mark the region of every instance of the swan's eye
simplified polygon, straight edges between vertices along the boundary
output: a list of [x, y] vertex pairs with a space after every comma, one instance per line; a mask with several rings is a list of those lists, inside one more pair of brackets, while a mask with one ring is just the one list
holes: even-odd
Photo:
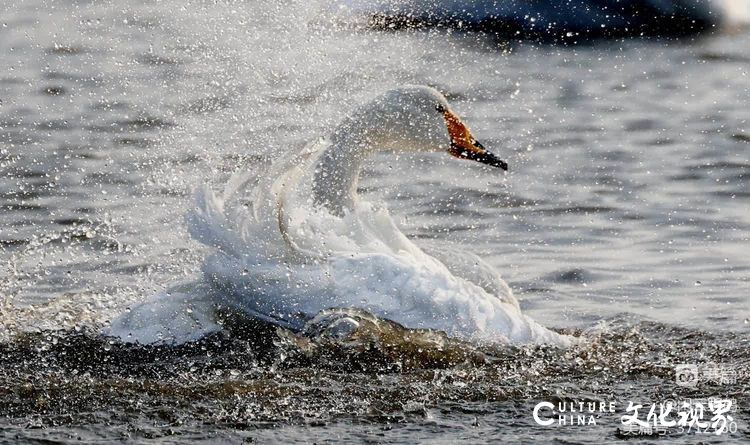
[[440, 104], [439, 104], [434, 108], [440, 113], [445, 113], [446, 110], [444, 106]]

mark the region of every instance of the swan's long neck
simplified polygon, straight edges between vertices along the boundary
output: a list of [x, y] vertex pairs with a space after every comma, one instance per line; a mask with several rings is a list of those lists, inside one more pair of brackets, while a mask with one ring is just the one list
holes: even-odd
[[320, 156], [316, 168], [312, 188], [314, 204], [326, 207], [333, 214], [342, 215], [346, 209], [352, 209], [355, 201], [359, 175], [363, 163], [369, 150], [367, 144], [349, 135], [339, 135], [333, 136], [330, 144]]

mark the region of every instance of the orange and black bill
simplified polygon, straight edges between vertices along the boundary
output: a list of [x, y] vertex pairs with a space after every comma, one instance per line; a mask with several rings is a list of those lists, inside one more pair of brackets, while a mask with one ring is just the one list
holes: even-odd
[[472, 148], [468, 149], [451, 142], [450, 154], [458, 158], [472, 160], [494, 167], [500, 168], [507, 171], [508, 169], [508, 164], [492, 153], [488, 151], [477, 141], [473, 141]]
[[446, 123], [451, 140], [451, 144], [449, 153], [458, 158], [476, 161], [490, 166], [508, 170], [508, 164], [486, 149], [479, 142], [474, 139], [469, 130], [454, 113], [446, 109], [441, 109]]

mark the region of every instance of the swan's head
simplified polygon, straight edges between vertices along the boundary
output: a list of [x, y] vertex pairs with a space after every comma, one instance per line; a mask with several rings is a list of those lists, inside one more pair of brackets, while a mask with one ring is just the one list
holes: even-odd
[[459, 159], [466, 159], [507, 170], [507, 163], [493, 154], [474, 138], [469, 129], [451, 109], [445, 97], [435, 89], [422, 86], [407, 86], [388, 91], [354, 113], [339, 129], [338, 134], [356, 138], [356, 143], [373, 150], [445, 152]]

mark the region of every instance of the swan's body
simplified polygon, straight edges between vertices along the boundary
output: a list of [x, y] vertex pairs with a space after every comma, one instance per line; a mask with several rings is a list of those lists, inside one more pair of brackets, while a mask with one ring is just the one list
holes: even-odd
[[[326, 140], [311, 145], [300, 153], [275, 164], [269, 174], [235, 176], [221, 198], [205, 188], [198, 193], [196, 208], [187, 216], [192, 237], [218, 250], [203, 265], [204, 278], [215, 302], [297, 331], [318, 312], [331, 308], [360, 308], [408, 327], [438, 329], [454, 337], [513, 343], [568, 343], [567, 337], [553, 333], [522, 314], [512, 292], [496, 272], [475, 255], [439, 249], [428, 252], [414, 244], [399, 231], [384, 208], [357, 199], [356, 188], [361, 163], [369, 153], [379, 150], [447, 151], [457, 157], [474, 160], [505, 169], [506, 165], [478, 144], [438, 92], [427, 87], [406, 87], [387, 93], [351, 114]], [[128, 323], [114, 324], [118, 330], [129, 329]]]
[[559, 39], [566, 41], [573, 41], [581, 37], [608, 37], [652, 35], [682, 35], [709, 30], [723, 19], [724, 4], [736, 0], [623, 0], [616, 2], [609, 0], [552, 0], [548, 1], [486, 0], [467, 2], [463, 0], [343, 0], [342, 2], [351, 13], [378, 18], [376, 22], [389, 27], [394, 24], [443, 25], [495, 30], [513, 35]]

